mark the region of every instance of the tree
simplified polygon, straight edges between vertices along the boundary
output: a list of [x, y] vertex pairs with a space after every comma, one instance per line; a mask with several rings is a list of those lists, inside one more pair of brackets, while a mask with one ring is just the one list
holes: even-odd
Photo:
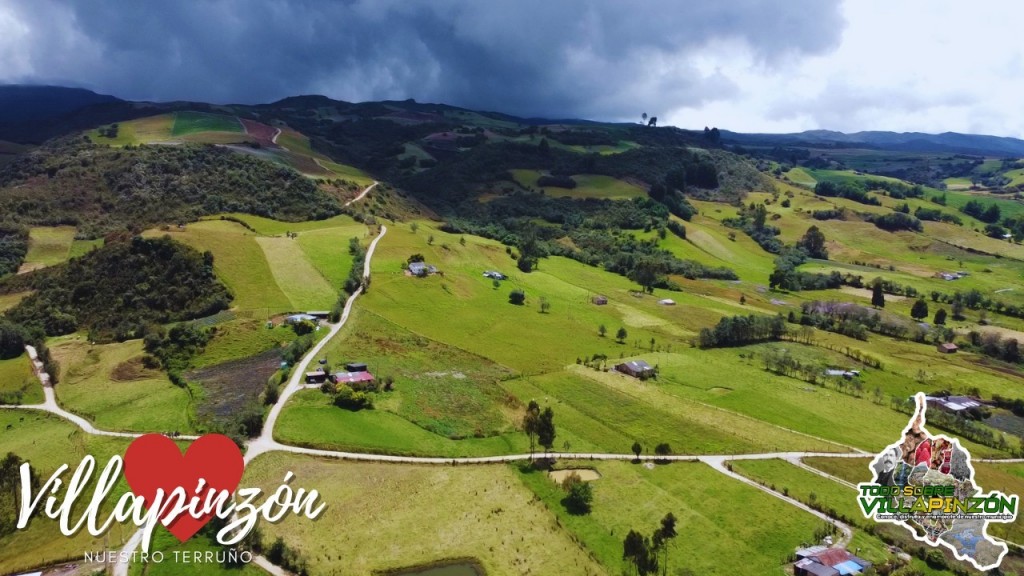
[[620, 327], [616, 333], [616, 338], [619, 343], [623, 343], [626, 338], [628, 337], [628, 333], [624, 327]]
[[540, 415], [537, 431], [538, 443], [545, 448], [545, 456], [554, 444], [554, 440], [556, 436], [556, 430], [553, 421], [553, 411], [550, 407], [546, 407]]
[[531, 400], [528, 405], [523, 420], [523, 429], [529, 438], [531, 459], [535, 449], [535, 443], [539, 428], [540, 416], [540, 409], [537, 401]]
[[466, 240], [464, 236], [461, 236], [460, 239], [460, 245], [464, 247], [466, 244]]
[[639, 441], [635, 441], [631, 447], [631, 451], [635, 454], [637, 461], [643, 449], [643, 448]]
[[671, 448], [669, 444], [664, 442], [658, 444], [655, 448], [655, 453], [660, 456], [666, 456], [671, 454]]
[[[670, 512], [662, 518], [660, 528], [656, 530], [656, 534], [659, 536], [659, 540], [663, 542], [673, 539], [677, 536], [676, 525], [677, 521], [674, 515]], [[668, 555], [667, 544], [660, 547], [664, 552], [664, 560], [663, 564], [665, 573], [667, 573], [667, 553]]]
[[550, 309], [550, 302], [544, 297], [540, 297], [540, 309], [541, 313], [547, 314]]
[[515, 305], [523, 305], [525, 301], [525, 294], [523, 290], [519, 289], [515, 289], [510, 292], [509, 298], [509, 302]]
[[961, 300], [958, 299], [953, 301], [951, 306], [952, 316], [953, 320], [960, 321], [964, 320], [965, 316], [963, 315], [964, 305]]
[[810, 258], [828, 259], [828, 253], [825, 245], [826, 239], [824, 235], [817, 226], [812, 225], [797, 243], [798, 247], [804, 249]]
[[604, 324], [600, 324], [598, 330], [599, 334], [601, 337], [605, 337], [607, 330], [606, 326]]
[[582, 480], [578, 473], [572, 472], [562, 481], [562, 488], [568, 493], [562, 503], [571, 514], [578, 515], [586, 514], [590, 512], [593, 498], [593, 492], [590, 484]]
[[913, 304], [911, 312], [911, 317], [917, 320], [920, 320], [927, 317], [929, 313], [928, 308], [926, 301], [922, 298], [920, 298]]
[[885, 304], [884, 295], [881, 282], [875, 282], [872, 288], [872, 292], [871, 305], [877, 308], [884, 308]]
[[640, 576], [644, 576], [656, 573], [658, 565], [656, 553], [652, 546], [650, 539], [643, 536], [634, 530], [630, 530], [624, 541], [624, 548], [623, 559], [631, 562]]
[[0, 322], [0, 359], [8, 359], [20, 356], [24, 351], [24, 337], [19, 327], [13, 323], [7, 322]]
[[428, 236], [428, 240], [427, 241], [428, 245], [432, 245], [433, 244], [435, 239], [433, 235], [432, 234]]
[[934, 324], [939, 325], [945, 325], [947, 314], [945, 310], [940, 308], [935, 314], [934, 319]]
[[419, 226], [417, 222], [416, 223], [415, 221], [410, 224], [410, 228], [413, 233], [417, 232]]

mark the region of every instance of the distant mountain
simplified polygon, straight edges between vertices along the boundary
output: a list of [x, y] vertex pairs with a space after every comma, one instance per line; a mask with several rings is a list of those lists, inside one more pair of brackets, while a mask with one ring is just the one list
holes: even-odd
[[113, 96], [100, 94], [84, 89], [53, 86], [18, 85], [0, 86], [0, 124], [14, 124], [44, 120], [64, 115], [90, 105], [103, 103], [120, 102], [121, 100]]
[[882, 131], [865, 131], [848, 134], [829, 130], [816, 130], [786, 134], [746, 134], [722, 130], [723, 142], [743, 145], [758, 146], [838, 147], [845, 148], [855, 147], [894, 151], [940, 153], [956, 153], [982, 155], [1024, 157], [1024, 141], [1016, 138], [946, 132], [939, 134], [931, 134], [916, 132], [901, 133]]

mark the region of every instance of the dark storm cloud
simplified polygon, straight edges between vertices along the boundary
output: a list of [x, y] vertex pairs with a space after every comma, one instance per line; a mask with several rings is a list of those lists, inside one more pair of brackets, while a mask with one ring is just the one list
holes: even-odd
[[411, 2], [405, 0], [334, 2], [308, 0], [199, 0], [191, 2], [9, 0], [0, 6], [0, 32], [10, 39], [5, 47], [0, 39], [0, 58], [9, 59], [9, 67], [0, 62], [0, 81], [74, 83], [127, 98], [159, 100], [183, 99], [248, 103], [265, 102], [300, 93], [319, 93], [345, 100], [416, 98], [521, 114], [618, 117], [648, 108], [695, 105], [731, 96], [737, 87], [719, 72], [699, 72], [691, 59], [711, 43], [740, 43], [748, 47], [759, 66], [781, 66], [791, 58], [830, 51], [838, 44], [843, 24], [836, 1], [797, 0], [780, 3], [755, 0], [663, 2], [616, 2], [572, 3], [555, 0], [516, 0]]

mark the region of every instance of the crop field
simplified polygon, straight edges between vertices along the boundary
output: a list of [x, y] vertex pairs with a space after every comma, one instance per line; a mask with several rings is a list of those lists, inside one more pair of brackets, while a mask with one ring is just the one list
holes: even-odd
[[172, 384], [164, 372], [145, 368], [140, 361], [143, 353], [142, 340], [134, 340], [113, 344], [91, 345], [83, 335], [70, 335], [50, 343], [50, 350], [60, 365], [60, 383], [54, 388], [59, 402], [66, 409], [92, 421], [96, 427], [111, 430], [138, 431], [178, 431], [184, 433], [194, 430], [190, 412], [191, 401], [189, 392]]
[[32, 227], [29, 232], [29, 248], [19, 273], [61, 263], [68, 259], [71, 247], [74, 241], [75, 228], [71, 226], [61, 226], [57, 227]]
[[100, 135], [98, 130], [92, 130], [88, 134], [92, 141], [98, 144], [121, 146], [164, 141], [172, 139], [172, 131], [175, 121], [175, 114], [163, 114], [154, 116], [136, 119], [118, 123], [118, 135], [114, 138], [109, 138]]
[[186, 380], [198, 382], [201, 386], [202, 394], [195, 409], [197, 415], [202, 421], [208, 418], [225, 417], [237, 413], [248, 404], [256, 400], [268, 380], [280, 367], [281, 357], [278, 349], [270, 349], [251, 357], [234, 359], [218, 364], [207, 366], [184, 373]]
[[561, 524], [583, 542], [612, 575], [627, 569], [622, 560], [623, 538], [632, 529], [648, 535], [658, 527], [660, 519], [669, 511], [677, 518], [679, 535], [668, 544], [669, 575], [685, 568], [696, 574], [719, 574], [770, 575], [779, 574], [786, 557], [796, 546], [811, 539], [821, 521], [751, 487], [728, 478], [703, 463], [676, 463], [649, 468], [626, 462], [581, 463], [596, 468], [602, 478], [592, 482], [594, 497], [591, 514], [580, 516], [569, 514], [560, 502], [565, 493], [542, 472], [519, 470], [520, 478], [558, 517]]
[[210, 250], [214, 256], [214, 270], [218, 277], [229, 289], [234, 296], [232, 307], [243, 310], [263, 309], [267, 315], [293, 310], [293, 303], [277, 284], [264, 252], [257, 241], [255, 235], [232, 221], [210, 220], [188, 224], [183, 230], [173, 229], [169, 232], [157, 231], [146, 232], [146, 236], [161, 236], [167, 233], [174, 239], [185, 243], [200, 251]]
[[309, 564], [312, 575], [339, 573], [369, 574], [381, 570], [401, 568], [454, 558], [477, 558], [490, 576], [530, 574], [607, 574], [557, 524], [554, 516], [523, 487], [512, 468], [501, 465], [464, 467], [398, 465], [333, 461], [277, 453], [261, 456], [248, 466], [242, 484], [273, 491], [287, 470], [296, 473], [295, 484], [330, 495], [330, 504], [316, 522], [290, 516], [277, 524], [262, 524], [265, 543], [280, 535], [290, 547], [298, 549]]
[[266, 124], [252, 120], [240, 118], [240, 121], [244, 128], [245, 133], [255, 138], [257, 142], [264, 146], [273, 146], [272, 140], [277, 132], [277, 129]]
[[304, 256], [311, 264], [322, 278], [327, 280], [336, 298], [337, 293], [350, 273], [354, 258], [348, 249], [350, 238], [358, 238], [361, 244], [366, 244], [368, 231], [365, 225], [353, 223], [348, 225], [309, 231], [301, 233], [296, 240]]
[[268, 237], [258, 236], [255, 240], [262, 250], [266, 261], [276, 283], [289, 299], [293, 310], [330, 309], [338, 298], [338, 287], [332, 287], [325, 277], [319, 273], [300, 246], [296, 239], [284, 237]]
[[[29, 462], [43, 481], [61, 465], [68, 464], [74, 469], [87, 454], [94, 455], [101, 468], [113, 454], [123, 454], [128, 444], [126, 439], [93, 436], [84, 434], [76, 427], [58, 417], [32, 410], [16, 410], [0, 409], [0, 454], [14, 453]], [[113, 525], [106, 538], [94, 538], [84, 528], [72, 537], [61, 536], [57, 522], [40, 515], [34, 517], [26, 529], [0, 537], [0, 548], [4, 553], [0, 558], [0, 573], [11, 574], [26, 572], [33, 568], [68, 560], [81, 562], [83, 550], [102, 550], [105, 544], [113, 548], [127, 540], [135, 530], [129, 526]], [[113, 502], [128, 489], [123, 480], [115, 486], [100, 515], [109, 514]], [[91, 485], [86, 487], [84, 493], [91, 494]], [[71, 477], [69, 472], [64, 475], [65, 483]]]
[[35, 375], [27, 354], [23, 354], [15, 358], [0, 360], [0, 397], [21, 393], [20, 404], [41, 404], [44, 400], [42, 387]]
[[9, 294], [0, 294], [0, 312], [3, 312], [17, 305], [23, 299], [28, 296], [32, 292], [17, 292]]
[[[553, 197], [588, 198], [594, 198], [618, 200], [647, 196], [647, 192], [638, 186], [611, 177], [591, 174], [573, 175], [573, 180], [577, 181], [577, 187], [572, 189], [548, 186], [543, 188], [545, 194]], [[544, 174], [534, 170], [511, 170], [513, 176], [520, 185], [526, 188], [537, 188], [537, 180]]]
[[244, 128], [236, 117], [223, 115], [191, 111], [174, 112], [174, 119], [171, 131], [171, 136], [183, 136], [199, 132], [245, 132]]

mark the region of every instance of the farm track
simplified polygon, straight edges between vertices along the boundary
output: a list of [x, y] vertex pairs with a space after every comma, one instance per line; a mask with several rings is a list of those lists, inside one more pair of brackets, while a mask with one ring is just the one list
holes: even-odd
[[[302, 376], [308, 366], [330, 340], [334, 338], [347, 321], [355, 301], [363, 292], [360, 287], [348, 299], [338, 322], [330, 325], [330, 332], [313, 347], [293, 369], [293, 374], [281, 396], [268, 415], [260, 436], [248, 441], [244, 459], [246, 465], [261, 454], [276, 451], [353, 461], [430, 465], [482, 465], [527, 461], [535, 459], [535, 454], [515, 454], [479, 457], [420, 457], [313, 449], [283, 444], [273, 439], [274, 426], [283, 408], [294, 393], [307, 387], [302, 381]], [[854, 535], [850, 526], [785, 495], [732, 471], [728, 465], [730, 460], [753, 460], [780, 459], [848, 487], [854, 486], [850, 483], [804, 464], [801, 459], [811, 457], [866, 458], [874, 456], [847, 445], [853, 452], [844, 453], [824, 452], [776, 452], [741, 454], [705, 455], [701, 454], [656, 456], [613, 453], [549, 452], [547, 456], [560, 459], [579, 460], [668, 462], [700, 462], [733, 479], [751, 486], [836, 526], [844, 534], [836, 545], [846, 545]], [[70, 421], [88, 434], [128, 438], [136, 438], [144, 434], [101, 430], [96, 428], [85, 419], [61, 408], [57, 402], [52, 386], [44, 385], [45, 400], [42, 404], [2, 406], [0, 408], [38, 410], [45, 411]], [[370, 264], [377, 245], [387, 232], [387, 227], [381, 224], [380, 231], [368, 248], [364, 265], [364, 276], [370, 276]], [[253, 562], [268, 572], [277, 576], [289, 574], [258, 555]], [[121, 551], [130, 555], [141, 544], [142, 532], [141, 528], [130, 538]], [[375, 181], [356, 197], [345, 203], [345, 207], [364, 198], [379, 183]], [[113, 572], [115, 576], [127, 576], [130, 564], [118, 562]], [[979, 462], [1000, 463], [1022, 463], [1024, 458], [1011, 459], [978, 459]], [[43, 369], [41, 362], [33, 361], [33, 368], [40, 377]], [[179, 439], [194, 440], [197, 436], [178, 436]], [[279, 127], [272, 140], [275, 144], [281, 131]]]

